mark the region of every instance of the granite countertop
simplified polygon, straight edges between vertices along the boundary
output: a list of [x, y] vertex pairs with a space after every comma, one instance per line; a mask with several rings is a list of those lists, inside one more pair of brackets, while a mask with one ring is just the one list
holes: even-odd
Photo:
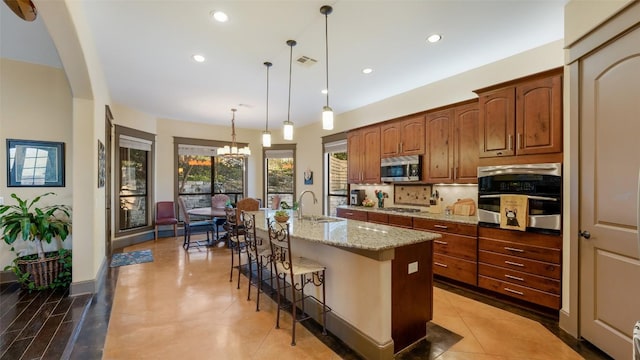
[[376, 207], [355, 206], [347, 205], [340, 205], [339, 208], [361, 211], [374, 212], [404, 216], [410, 217], [453, 222], [474, 225], [478, 225], [478, 219], [476, 215], [470, 216], [455, 215], [435, 214], [424, 211], [416, 212], [403, 212], [387, 210], [382, 210]]
[[[377, 252], [440, 238], [440, 234], [366, 222], [322, 216], [316, 217], [330, 222], [320, 222], [312, 220], [305, 214], [305, 219], [299, 220], [294, 215], [289, 218], [291, 237], [299, 238], [306, 240], [349, 249], [358, 249]], [[274, 210], [262, 210], [250, 213], [256, 214], [256, 230], [268, 231], [267, 218], [273, 219]]]

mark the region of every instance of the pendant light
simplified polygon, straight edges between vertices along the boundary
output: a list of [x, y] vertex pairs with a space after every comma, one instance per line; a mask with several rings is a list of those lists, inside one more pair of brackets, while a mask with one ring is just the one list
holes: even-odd
[[322, 128], [325, 130], [333, 130], [334, 116], [332, 108], [329, 105], [329, 76], [328, 53], [328, 15], [332, 13], [332, 7], [328, 5], [325, 5], [320, 8], [320, 12], [325, 16], [325, 54], [326, 76], [326, 104], [323, 108], [322, 117]]
[[250, 147], [246, 146], [239, 148], [236, 142], [235, 121], [235, 113], [238, 109], [232, 108], [232, 118], [231, 122], [232, 126], [232, 138], [231, 145], [226, 145], [223, 147], [217, 149], [217, 156], [236, 157], [241, 157], [250, 156], [251, 152]]
[[290, 58], [289, 81], [289, 91], [288, 108], [288, 112], [287, 119], [284, 123], [283, 136], [285, 140], [293, 140], [293, 122], [290, 121], [291, 96], [291, 88], [292, 66], [292, 56], [293, 46], [297, 45], [297, 42], [294, 40], [287, 40], [286, 44], [290, 47]]
[[264, 62], [266, 69], [266, 106], [266, 112], [265, 131], [263, 132], [262, 139], [263, 147], [271, 147], [271, 134], [268, 129], [269, 107], [269, 70], [272, 65], [272, 62]]

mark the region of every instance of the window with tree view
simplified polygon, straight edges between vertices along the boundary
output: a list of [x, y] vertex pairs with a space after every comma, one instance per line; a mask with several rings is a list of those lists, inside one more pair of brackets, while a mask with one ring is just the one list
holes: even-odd
[[216, 194], [227, 194], [233, 204], [244, 198], [245, 180], [245, 158], [236, 156], [214, 156], [216, 148], [190, 145], [179, 145], [178, 150], [178, 195], [184, 198], [187, 209], [211, 206], [211, 197]]
[[336, 210], [337, 206], [347, 204], [348, 192], [347, 169], [348, 161], [346, 140], [342, 140], [324, 144], [325, 162], [325, 172], [326, 176], [325, 183], [325, 193], [327, 197], [325, 203], [325, 214], [332, 216], [336, 216]]
[[289, 148], [278, 150], [265, 150], [266, 197], [267, 201], [266, 206], [271, 207], [274, 196], [279, 196], [282, 206], [283, 202], [293, 207], [295, 196], [295, 161], [294, 152], [295, 148]]

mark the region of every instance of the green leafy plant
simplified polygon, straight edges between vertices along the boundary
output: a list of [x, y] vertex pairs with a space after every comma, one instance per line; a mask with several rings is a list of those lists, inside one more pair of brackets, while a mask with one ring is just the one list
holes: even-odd
[[285, 210], [277, 210], [274, 215], [277, 217], [289, 217], [289, 213]]
[[[38, 253], [16, 257], [11, 265], [7, 266], [3, 269], [13, 271], [22, 287], [30, 291], [35, 290], [42, 290], [48, 288], [67, 288], [71, 282], [72, 255], [70, 250], [64, 249], [45, 253], [42, 241], [49, 243], [55, 239], [65, 240], [71, 232], [71, 212], [69, 207], [65, 205], [50, 205], [39, 208], [35, 205], [44, 197], [55, 194], [51, 192], [35, 197], [32, 201], [22, 199], [15, 194], [10, 195], [17, 201], [17, 205], [0, 205], [0, 227], [3, 240], [9, 245], [13, 245], [18, 240], [33, 242]], [[25, 262], [55, 261], [51, 258], [57, 258], [59, 272], [51, 282], [43, 285], [36, 283], [32, 274], [25, 270]], [[14, 245], [10, 249], [15, 252]]]
[[[45, 258], [42, 241], [49, 243], [55, 238], [66, 239], [70, 232], [71, 224], [69, 207], [65, 205], [51, 205], [40, 208], [35, 206], [43, 197], [55, 194], [51, 192], [35, 197], [32, 201], [20, 199], [15, 193], [10, 195], [18, 202], [18, 205], [0, 205], [0, 227], [2, 230], [2, 239], [9, 245], [13, 245], [16, 240], [20, 237], [23, 241], [34, 241], [38, 252], [38, 256], [41, 260]], [[59, 217], [62, 215], [66, 217]]]

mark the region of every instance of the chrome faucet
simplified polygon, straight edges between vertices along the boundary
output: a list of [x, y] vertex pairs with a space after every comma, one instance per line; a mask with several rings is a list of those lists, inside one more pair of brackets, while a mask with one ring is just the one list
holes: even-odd
[[309, 190], [305, 190], [300, 193], [298, 201], [298, 219], [302, 220], [302, 199], [305, 193], [311, 193], [313, 197], [314, 204], [318, 203], [317, 202], [317, 199], [313, 191]]

